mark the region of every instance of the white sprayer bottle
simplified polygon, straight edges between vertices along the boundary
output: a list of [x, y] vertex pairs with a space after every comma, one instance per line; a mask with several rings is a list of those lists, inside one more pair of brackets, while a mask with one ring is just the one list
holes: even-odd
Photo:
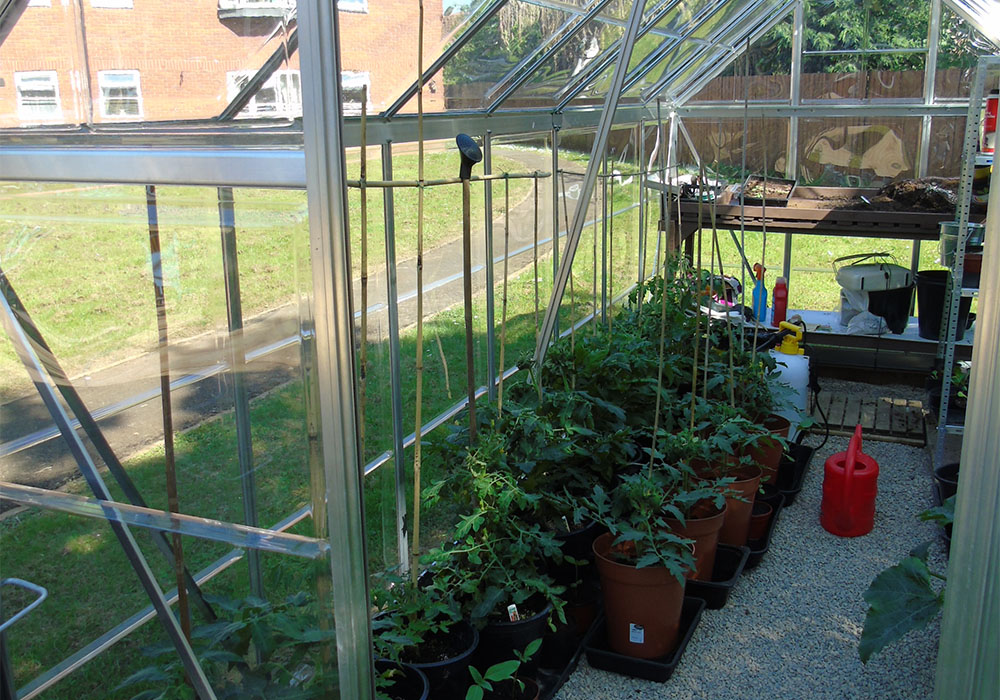
[[786, 322], [781, 322], [779, 328], [791, 332], [783, 338], [779, 348], [769, 351], [777, 364], [774, 380], [787, 387], [775, 408], [775, 412], [791, 421], [789, 440], [795, 440], [799, 423], [808, 416], [807, 405], [809, 378], [809, 359], [800, 347], [803, 337], [802, 327]]

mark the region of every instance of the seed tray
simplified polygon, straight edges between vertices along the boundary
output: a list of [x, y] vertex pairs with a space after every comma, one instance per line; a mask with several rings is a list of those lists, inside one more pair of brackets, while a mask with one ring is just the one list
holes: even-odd
[[671, 654], [653, 659], [639, 659], [620, 654], [609, 649], [607, 640], [605, 620], [603, 614], [596, 622], [585, 643], [588, 662], [592, 667], [634, 677], [657, 682], [664, 682], [668, 680], [676, 668], [700, 620], [706, 605], [704, 599], [686, 596], [682, 608], [678, 646]]
[[724, 544], [718, 544], [717, 548], [712, 577], [710, 581], [687, 580], [685, 591], [687, 595], [705, 600], [708, 609], [719, 609], [725, 606], [731, 592], [743, 571], [750, 554], [750, 547], [742, 546], [738, 547]]

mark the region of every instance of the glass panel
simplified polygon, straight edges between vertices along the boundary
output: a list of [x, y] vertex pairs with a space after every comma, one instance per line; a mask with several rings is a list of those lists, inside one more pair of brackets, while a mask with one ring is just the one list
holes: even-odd
[[931, 132], [928, 157], [927, 176], [952, 177], [959, 177], [962, 160], [963, 145], [966, 119], [962, 117], [933, 117], [931, 124]]
[[[202, 590], [235, 602], [210, 604], [221, 619], [232, 620], [252, 608], [278, 643], [249, 676], [235, 673], [235, 660], [205, 668], [214, 690], [249, 694], [249, 684], [260, 682], [267, 696], [297, 673], [278, 662], [294, 649], [315, 672], [299, 680], [322, 697], [337, 697], [335, 669], [323, 661], [323, 634], [298, 639], [290, 629], [332, 630], [327, 555], [311, 560], [275, 553], [261, 554], [262, 591], [251, 591], [245, 551], [233, 553], [238, 531], [227, 525], [249, 522], [244, 491], [253, 475], [257, 524], [270, 529], [283, 520], [294, 535], [317, 536], [304, 509], [310, 502], [309, 446], [300, 357], [297, 281], [302, 258], [296, 250], [308, 247], [306, 197], [303, 191], [119, 185], [6, 183], [0, 191], [0, 259], [6, 276], [99, 428], [147, 507], [162, 512], [168, 504], [161, 377], [169, 379], [171, 429], [179, 509], [182, 514], [184, 560], [191, 572], [211, 573]], [[17, 685], [21, 686], [147, 606], [149, 602], [115, 535], [105, 521], [32, 507], [5, 519], [0, 535], [0, 569], [48, 588], [51, 600], [8, 631]], [[0, 480], [76, 495], [93, 496], [14, 350], [12, 336], [2, 333], [0, 349]], [[155, 683], [158, 692], [188, 693], [175, 652], [147, 657], [140, 648], [167, 643], [161, 623], [152, 621], [45, 693], [54, 698], [101, 697], [141, 667], [156, 666], [167, 674]], [[149, 530], [130, 528], [160, 587], [169, 592], [177, 580]], [[229, 636], [216, 645], [252, 663], [254, 655]], [[126, 503], [125, 489], [107, 469], [103, 474], [112, 497]], [[196, 630], [210, 622], [191, 596], [192, 625]], [[166, 328], [167, 376], [161, 372], [160, 332]], [[236, 409], [241, 389], [246, 391], [247, 424]], [[164, 304], [159, 318], [154, 282], [162, 282]], [[84, 438], [85, 447], [102, 468], [94, 440]], [[263, 594], [266, 604], [246, 599], [251, 592]], [[207, 642], [202, 632], [195, 632], [196, 649]], [[129, 687], [132, 695], [152, 686], [145, 684]], [[199, 518], [222, 521], [204, 529]], [[262, 533], [257, 537], [276, 544], [281, 539]], [[129, 522], [147, 521], [141, 510]], [[230, 334], [230, 319], [243, 330]]]
[[443, 72], [447, 109], [484, 108], [484, 95], [561, 27], [570, 15], [566, 12], [518, 0], [510, 0], [445, 66]]
[[800, 119], [799, 133], [798, 178], [801, 183], [825, 186], [879, 187], [897, 179], [914, 177], [921, 124], [920, 118], [864, 119]]
[[586, 74], [594, 62], [602, 60], [606, 51], [624, 34], [623, 18], [627, 16], [631, 4], [628, 0], [610, 4], [602, 14], [589, 22], [568, 42], [540, 66], [524, 84], [502, 104], [502, 109], [513, 109], [529, 106], [554, 107], [561, 99], [558, 92]]
[[[791, 44], [792, 22], [788, 19], [780, 23], [750, 46], [750, 50], [734, 60], [719, 77], [714, 78], [692, 98], [689, 102], [736, 101], [786, 101], [790, 99]], [[749, 80], [745, 80], [744, 73], [747, 69], [745, 61], [749, 62]]]
[[942, 6], [941, 27], [935, 84], [935, 99], [967, 98], [974, 78], [978, 56], [1000, 53], [1000, 49], [947, 7]]
[[922, 98], [930, 4], [891, 0], [884, 2], [843, 3], [836, 0], [810, 0], [806, 6], [803, 63], [802, 99], [842, 99], [852, 100]]

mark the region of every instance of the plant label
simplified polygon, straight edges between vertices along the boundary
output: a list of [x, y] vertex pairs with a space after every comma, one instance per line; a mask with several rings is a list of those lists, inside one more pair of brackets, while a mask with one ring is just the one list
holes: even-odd
[[517, 608], [516, 604], [512, 604], [508, 606], [507, 610], [510, 622], [516, 622], [520, 620], [520, 617]]
[[629, 628], [629, 642], [637, 644], [644, 644], [644, 630], [643, 626], [634, 623], [630, 623]]

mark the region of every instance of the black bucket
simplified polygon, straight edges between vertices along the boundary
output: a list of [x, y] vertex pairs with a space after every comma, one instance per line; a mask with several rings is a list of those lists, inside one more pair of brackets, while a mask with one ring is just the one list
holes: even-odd
[[[943, 307], [945, 302], [946, 290], [951, 273], [947, 270], [923, 270], [916, 273], [919, 336], [926, 339], [935, 340], [939, 339]], [[968, 321], [968, 317], [972, 301], [970, 297], [961, 297], [958, 315], [958, 323], [955, 340], [961, 340], [964, 336]]]

